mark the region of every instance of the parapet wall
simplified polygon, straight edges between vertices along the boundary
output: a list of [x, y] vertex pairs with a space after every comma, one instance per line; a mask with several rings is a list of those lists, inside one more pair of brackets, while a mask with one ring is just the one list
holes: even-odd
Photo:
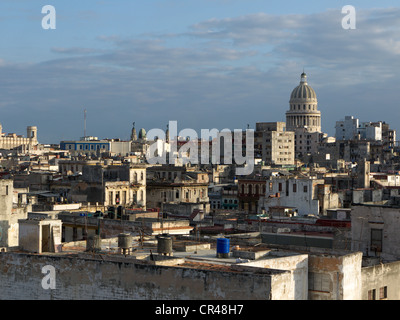
[[[96, 255], [83, 258], [72, 255], [40, 255], [10, 252], [0, 253], [0, 299], [13, 300], [25, 299], [32, 300], [49, 300], [53, 299], [74, 300], [83, 299], [87, 300], [116, 299], [122, 300], [126, 299], [137, 300], [144, 299], [149, 300], [170, 299], [177, 300], [181, 299], [196, 300], [219, 300], [223, 299], [240, 300], [248, 299], [257, 300], [276, 298], [288, 298], [275, 294], [271, 287], [271, 283], [276, 284], [276, 290], [280, 290], [280, 282], [290, 281], [290, 274], [280, 271], [268, 273], [248, 272], [229, 272], [179, 267], [160, 266], [137, 263], [121, 258], [110, 262], [107, 257]], [[51, 274], [42, 271], [45, 266], [54, 267], [55, 275], [55, 289], [44, 289], [42, 284]]]

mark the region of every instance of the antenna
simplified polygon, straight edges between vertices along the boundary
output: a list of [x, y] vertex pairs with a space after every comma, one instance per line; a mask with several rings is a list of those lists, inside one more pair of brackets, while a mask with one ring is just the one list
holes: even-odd
[[84, 138], [86, 138], [86, 109], [84, 109]]

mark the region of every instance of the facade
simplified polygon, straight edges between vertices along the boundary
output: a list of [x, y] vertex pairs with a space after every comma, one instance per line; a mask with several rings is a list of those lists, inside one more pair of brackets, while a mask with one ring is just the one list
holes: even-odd
[[344, 120], [336, 121], [335, 132], [335, 136], [336, 140], [351, 140], [356, 138], [357, 134], [357, 129], [359, 126], [359, 119], [357, 119], [352, 116], [345, 116]]
[[214, 185], [213, 187], [209, 187], [208, 198], [209, 196], [210, 208], [212, 210], [220, 210], [218, 209], [227, 210], [239, 210], [238, 188], [238, 184], [223, 184], [221, 185]]
[[389, 124], [388, 124], [384, 122], [382, 124], [382, 135], [383, 145], [384, 149], [391, 149], [393, 150], [396, 145], [396, 130], [390, 128]]
[[362, 251], [365, 256], [373, 257], [377, 257], [385, 261], [391, 261], [400, 260], [400, 249], [398, 245], [400, 238], [398, 233], [400, 212], [400, 208], [396, 206], [388, 206], [373, 204], [360, 203], [352, 206], [352, 211], [351, 215], [352, 223], [352, 250]]
[[396, 261], [384, 264], [380, 263], [375, 265], [365, 267], [361, 269], [362, 282], [363, 284], [361, 296], [361, 300], [400, 300], [400, 281], [399, 277], [400, 271], [400, 261]]
[[97, 202], [104, 203], [105, 206], [121, 205], [127, 207], [136, 206], [145, 208], [146, 204], [146, 168], [144, 165], [136, 164], [120, 164], [105, 163], [105, 164], [89, 165], [83, 166], [82, 179], [83, 181], [90, 184], [94, 188], [98, 187], [102, 192], [96, 193], [92, 192], [88, 198], [88, 202]]
[[240, 210], [250, 214], [262, 213], [262, 211], [259, 207], [259, 201], [261, 197], [265, 195], [266, 189], [266, 178], [253, 176], [247, 178], [239, 179], [238, 184], [239, 211]]
[[382, 122], [378, 121], [380, 122], [362, 122], [357, 129], [360, 139], [363, 139], [371, 141], [381, 141], [382, 139]]
[[[196, 208], [203, 211], [205, 214], [209, 214], [210, 208], [208, 193], [208, 188], [209, 180], [208, 173], [194, 170], [190, 170], [185, 167], [177, 167], [169, 165], [164, 165], [160, 166], [147, 167], [147, 182], [146, 186], [147, 200], [147, 208], [162, 208], [164, 204], [169, 204], [169, 209], [172, 205], [181, 207], [186, 206], [191, 208], [194, 203]], [[183, 212], [187, 210], [182, 208]]]
[[339, 207], [340, 203], [338, 193], [334, 192], [331, 186], [325, 184], [323, 179], [303, 178], [298, 178], [293, 177], [289, 178], [272, 178], [266, 181], [266, 191], [260, 199], [258, 206], [260, 211], [264, 210], [268, 212], [270, 207], [287, 207], [294, 208], [299, 216], [326, 214], [328, 209]]
[[95, 137], [85, 137], [80, 140], [76, 141], [60, 141], [60, 149], [63, 150], [69, 151], [71, 155], [99, 155], [102, 153], [108, 152], [111, 150], [110, 145], [110, 141], [106, 140], [99, 140]]
[[28, 215], [28, 211], [31, 210], [31, 206], [27, 204], [27, 200], [21, 200], [23, 199], [13, 187], [13, 180], [9, 179], [2, 179], [0, 182], [0, 247], [13, 247], [18, 246], [19, 219], [26, 219]]
[[290, 110], [286, 112], [286, 130], [295, 132], [295, 152], [297, 156], [301, 156], [305, 154], [313, 152], [320, 140], [321, 126], [321, 113], [318, 109], [318, 103], [316, 94], [313, 88], [307, 84], [307, 75], [303, 72], [301, 75], [300, 85], [293, 89], [289, 102], [290, 106]]
[[265, 164], [278, 165], [293, 165], [295, 161], [294, 142], [294, 132], [290, 131], [286, 131], [286, 124], [283, 122], [269, 122], [267, 123], [256, 123], [256, 127], [254, 140], [255, 144], [254, 150], [255, 154], [255, 158], [261, 158]]
[[6, 134], [2, 132], [2, 127], [0, 123], [0, 149], [11, 149], [19, 147], [24, 147], [29, 149], [38, 145], [37, 132], [37, 127], [35, 126], [28, 126], [27, 129], [27, 137], [20, 136], [13, 133]]
[[40, 253], [47, 252], [61, 252], [62, 228], [62, 221], [57, 219], [44, 219], [40, 220], [34, 219], [21, 219], [19, 222], [19, 248], [24, 251], [27, 251], [42, 254]]
[[337, 140], [364, 140], [378, 142], [382, 142], [383, 149], [393, 149], [395, 145], [396, 139], [396, 131], [390, 128], [389, 124], [381, 121], [373, 122], [361, 122], [357, 119], [352, 116], [346, 116], [344, 120], [337, 121], [335, 126], [336, 132], [335, 136]]

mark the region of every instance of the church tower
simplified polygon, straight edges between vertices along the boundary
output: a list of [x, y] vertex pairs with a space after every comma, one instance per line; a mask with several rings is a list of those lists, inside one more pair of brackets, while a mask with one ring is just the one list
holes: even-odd
[[137, 139], [137, 135], [135, 127], [135, 122], [133, 122], [133, 127], [131, 133], [131, 139], [129, 140], [133, 141], [136, 141]]

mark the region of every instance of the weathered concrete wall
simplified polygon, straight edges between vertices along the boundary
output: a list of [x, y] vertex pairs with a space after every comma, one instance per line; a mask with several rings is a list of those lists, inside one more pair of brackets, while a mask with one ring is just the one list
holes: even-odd
[[362, 252], [349, 253], [351, 254], [341, 256], [333, 255], [310, 255], [309, 258], [309, 300], [359, 300], [361, 297], [361, 276]]
[[341, 285], [342, 297], [343, 300], [360, 300], [361, 298], [362, 279], [361, 275], [362, 257], [362, 252], [350, 254], [342, 257], [342, 266], [340, 267], [340, 271], [343, 276]]
[[362, 281], [362, 300], [368, 300], [368, 291], [372, 290], [376, 290], [376, 299], [381, 299], [380, 294], [380, 289], [386, 287], [387, 287], [387, 300], [400, 300], [400, 261], [384, 264], [379, 264], [374, 266], [366, 267], [361, 269]]
[[20, 226], [19, 231], [19, 249], [25, 251], [36, 253], [49, 252], [57, 252], [61, 250], [62, 230], [62, 224], [61, 220], [51, 219], [47, 219], [39, 221], [35, 220], [20, 220], [19, 222]]
[[[400, 226], [400, 209], [397, 207], [387, 207], [376, 205], [356, 205], [352, 207], [351, 219], [352, 217], [352, 250], [358, 250], [363, 252], [367, 256], [378, 256], [384, 260], [388, 261], [392, 261], [400, 259], [400, 246], [398, 245], [400, 240], [400, 235], [398, 231]], [[381, 230], [381, 240], [380, 245], [373, 245], [371, 242], [372, 230]]]
[[[289, 293], [285, 289], [285, 283], [290, 280], [290, 272], [275, 271], [270, 274], [249, 272], [228, 272], [150, 265], [128, 262], [130, 260], [110, 261], [100, 258], [86, 259], [68, 256], [33, 255], [29, 254], [5, 252], [0, 254], [0, 299], [34, 299], [38, 300], [61, 299], [87, 299], [91, 300], [112, 299], [146, 299], [150, 300], [167, 299], [177, 300], [181, 299], [216, 300], [223, 299], [242, 300], [249, 299], [253, 300], [268, 299], [290, 299]], [[42, 281], [47, 274], [42, 273], [42, 268], [48, 264], [55, 268], [56, 289], [42, 289]]]
[[10, 247], [18, 246], [18, 234], [19, 230], [18, 219], [26, 219], [28, 214], [28, 206], [13, 207], [14, 190], [13, 185], [13, 180], [5, 179], [0, 181], [0, 246], [3, 247], [9, 246]]
[[278, 257], [274, 257], [270, 259], [265, 259], [251, 262], [247, 263], [243, 263], [243, 265], [283, 270], [287, 270], [291, 272], [291, 280], [286, 283], [286, 288], [290, 293], [291, 299], [298, 300], [308, 300], [308, 255], [293, 255], [295, 256]]

